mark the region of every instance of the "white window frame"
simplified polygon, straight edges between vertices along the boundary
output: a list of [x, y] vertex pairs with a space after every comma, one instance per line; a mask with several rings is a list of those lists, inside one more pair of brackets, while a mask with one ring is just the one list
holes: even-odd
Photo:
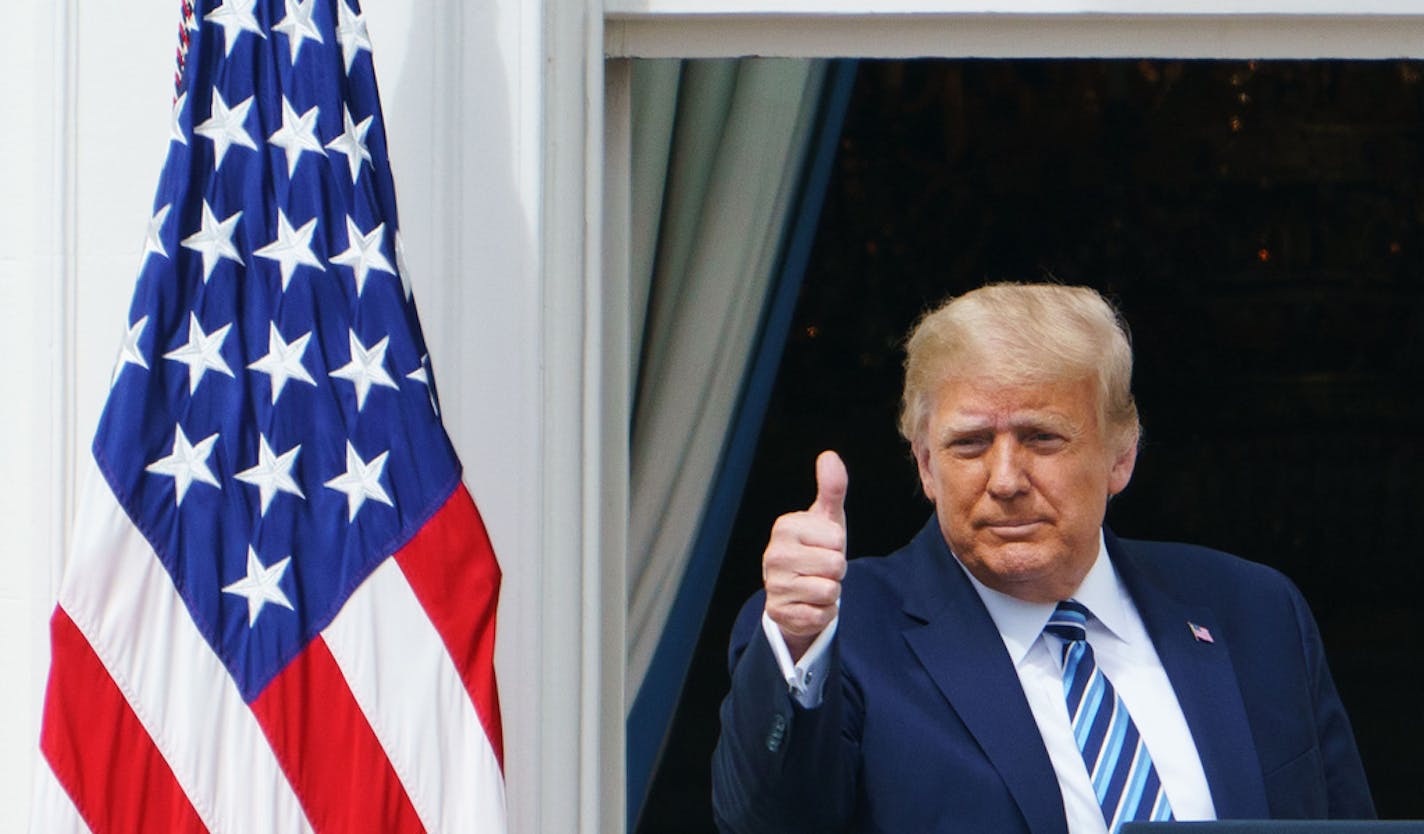
[[[1424, 3], [1406, 0], [978, 0], [604, 0], [601, 16], [587, 5], [561, 6], [546, 0], [545, 121], [542, 248], [544, 292], [561, 305], [551, 308], [545, 332], [566, 334], [546, 339], [544, 353], [556, 384], [544, 389], [553, 409], [562, 401], [584, 422], [549, 426], [551, 439], [563, 438], [572, 469], [559, 470], [557, 457], [546, 462], [545, 478], [555, 471], [582, 471], [581, 486], [550, 498], [548, 509], [573, 509], [584, 521], [574, 564], [583, 579], [580, 701], [567, 717], [581, 739], [577, 786], [555, 778], [540, 785], [543, 796], [579, 796], [578, 810], [558, 820], [561, 830], [624, 832], [623, 716], [635, 693], [622, 692], [628, 492], [628, 334], [629, 74], [626, 59], [762, 56], [900, 58], [994, 58], [1367, 59], [1424, 58]], [[569, 331], [581, 334], [583, 353], [559, 358]]]

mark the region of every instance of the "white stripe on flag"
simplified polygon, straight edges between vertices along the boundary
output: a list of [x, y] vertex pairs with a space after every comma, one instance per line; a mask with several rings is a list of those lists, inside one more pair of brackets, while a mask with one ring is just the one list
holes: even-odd
[[146, 539], [134, 526], [100, 474], [91, 456], [86, 459], [81, 498], [74, 525], [75, 538], [60, 595], [61, 605], [84, 634], [158, 748], [210, 832], [308, 832], [312, 830], [261, 729], [226, 670], [197, 629], [170, 578]]
[[401, 781], [424, 826], [431, 832], [504, 832], [505, 816], [502, 773], [475, 709], [442, 640], [393, 558], [379, 566], [352, 596], [322, 636]]
[[35, 768], [34, 789], [30, 814], [30, 831], [34, 834], [92, 834], [91, 830], [79, 815], [69, 795], [59, 782], [45, 759], [41, 756]]

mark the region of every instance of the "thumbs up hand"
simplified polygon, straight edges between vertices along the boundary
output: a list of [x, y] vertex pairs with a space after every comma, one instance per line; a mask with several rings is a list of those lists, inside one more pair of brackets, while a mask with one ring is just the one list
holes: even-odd
[[820, 453], [816, 461], [817, 496], [810, 509], [783, 514], [774, 522], [769, 542], [763, 556], [763, 576], [766, 593], [766, 613], [779, 628], [793, 659], [797, 661], [837, 615], [842, 580], [846, 569], [846, 526], [844, 502], [848, 486], [848, 475], [844, 464], [834, 451]]

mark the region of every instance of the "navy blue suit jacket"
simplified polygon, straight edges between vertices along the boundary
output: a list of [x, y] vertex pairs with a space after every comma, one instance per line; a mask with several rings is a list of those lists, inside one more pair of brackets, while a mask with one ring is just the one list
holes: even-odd
[[[765, 600], [760, 592], [747, 603], [736, 622], [730, 652], [732, 687], [721, 709], [722, 731], [713, 761], [713, 802], [719, 828], [729, 832], [825, 831], [1067, 834], [1066, 820], [1057, 780], [1013, 665], [986, 607], [952, 556], [934, 517], [907, 546], [887, 557], [851, 560], [843, 585], [840, 618], [822, 705], [806, 711], [792, 701], [759, 623]], [[1107, 532], [1107, 551], [1147, 628], [1183, 709], [1220, 818], [1374, 818], [1373, 807], [1352, 732], [1327, 667], [1318, 631], [1304, 600], [1291, 582], [1273, 569], [1198, 546], [1120, 540]], [[1209, 628], [1212, 643], [1194, 638], [1188, 622]]]

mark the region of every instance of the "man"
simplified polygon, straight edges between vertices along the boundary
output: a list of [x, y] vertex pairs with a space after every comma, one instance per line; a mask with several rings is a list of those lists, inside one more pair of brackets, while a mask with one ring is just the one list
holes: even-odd
[[1132, 357], [1126, 330], [1112, 307], [1093, 290], [1052, 285], [989, 285], [951, 301], [922, 319], [908, 341], [901, 424], [935, 515], [909, 545], [885, 558], [845, 561], [846, 468], [832, 451], [816, 461], [817, 497], [810, 509], [778, 518], [763, 557], [764, 588], [743, 608], [731, 644], [732, 689], [722, 707], [722, 733], [713, 762], [714, 804], [719, 826], [728, 832], [831, 831], [1103, 834], [1133, 819], [1374, 817], [1374, 812], [1353, 735], [1330, 676], [1315, 623], [1295, 586], [1271, 569], [1197, 546], [1119, 540], [1102, 526], [1108, 500], [1128, 486], [1141, 432], [1130, 388]]

